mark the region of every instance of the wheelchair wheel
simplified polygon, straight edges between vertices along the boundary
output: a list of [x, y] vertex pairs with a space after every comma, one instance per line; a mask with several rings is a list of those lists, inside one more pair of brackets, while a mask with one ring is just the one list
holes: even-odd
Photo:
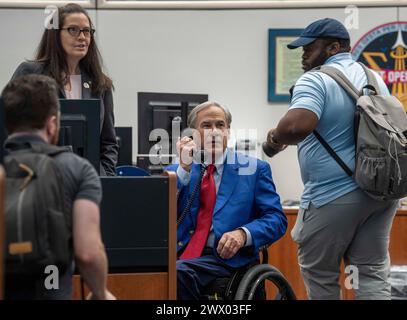
[[254, 295], [261, 284], [267, 280], [271, 281], [278, 288], [279, 292], [276, 298], [280, 300], [296, 300], [295, 294], [288, 282], [280, 271], [276, 268], [268, 264], [260, 264], [250, 269], [244, 276], [239, 285], [235, 296], [235, 300], [253, 300]]

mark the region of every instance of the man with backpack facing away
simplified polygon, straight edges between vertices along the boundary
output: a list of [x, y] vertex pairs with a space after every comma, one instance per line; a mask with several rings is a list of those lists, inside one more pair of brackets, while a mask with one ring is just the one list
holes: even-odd
[[[367, 75], [376, 85], [377, 92], [386, 97], [390, 95], [385, 84], [378, 74], [364, 70], [362, 66], [353, 60], [350, 53], [350, 37], [345, 27], [337, 20], [326, 18], [314, 22], [304, 29], [300, 37], [288, 45], [291, 50], [303, 46], [302, 65], [305, 72], [299, 79], [295, 85], [289, 110], [279, 122], [277, 128], [270, 130], [267, 139], [268, 146], [276, 151], [283, 151], [287, 145], [298, 145], [298, 154], [304, 190], [296, 223], [291, 233], [293, 239], [298, 245], [298, 258], [309, 299], [340, 299], [340, 288], [339, 281], [341, 260], [357, 269], [351, 269], [354, 276], [358, 275], [358, 281], [353, 281], [353, 288], [357, 299], [390, 299], [390, 285], [388, 281], [390, 262], [388, 251], [390, 232], [397, 205], [396, 197], [383, 196], [380, 192], [366, 192], [386, 185], [376, 177], [383, 177], [378, 170], [385, 165], [388, 150], [379, 150], [383, 155], [374, 154], [377, 150], [366, 150], [373, 152], [362, 158], [364, 150], [357, 150], [355, 159], [355, 137], [360, 142], [359, 135], [355, 136], [354, 120], [356, 108], [355, 100], [358, 95], [351, 97], [332, 76], [323, 71], [327, 66], [333, 68], [334, 74], [338, 69], [357, 91], [361, 92], [368, 83]], [[365, 186], [361, 180], [369, 180], [369, 169], [373, 171], [371, 181]], [[395, 175], [401, 177], [400, 162], [395, 162], [394, 167], [399, 170]], [[368, 170], [363, 171], [363, 166], [368, 166]], [[311, 70], [320, 66], [320, 70]]]
[[[59, 134], [59, 120], [60, 114], [56, 82], [50, 78], [42, 75], [27, 75], [9, 83], [2, 92], [2, 98], [5, 106], [6, 124], [9, 136], [5, 143], [5, 148], [8, 153], [4, 159], [7, 176], [6, 203], [6, 262], [5, 299], [72, 299], [72, 291], [73, 257], [85, 282], [89, 288], [93, 299], [115, 299], [106, 287], [107, 271], [107, 258], [101, 238], [99, 208], [102, 192], [99, 178], [95, 170], [87, 160], [83, 159], [61, 147], [55, 147]], [[51, 272], [58, 272], [57, 282], [47, 280]]]

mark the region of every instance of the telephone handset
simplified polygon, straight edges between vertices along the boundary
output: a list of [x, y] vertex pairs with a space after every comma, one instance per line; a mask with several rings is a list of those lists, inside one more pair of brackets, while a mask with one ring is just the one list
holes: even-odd
[[[192, 155], [194, 163], [201, 164], [200, 174], [198, 179], [195, 185], [193, 186], [191, 195], [190, 196], [184, 209], [181, 214], [177, 220], [177, 226], [182, 223], [183, 220], [190, 210], [195, 197], [200, 189], [202, 179], [205, 173], [207, 166], [203, 163], [205, 163], [205, 156], [206, 152], [202, 149], [194, 151], [193, 151]], [[187, 136], [192, 140], [194, 140], [193, 133], [194, 132], [192, 128], [186, 128], [182, 135], [183, 136]]]
[[208, 167], [204, 164], [205, 156], [205, 151], [201, 149], [196, 152], [193, 153], [193, 157], [195, 162], [202, 164], [200, 171], [200, 174], [197, 182], [193, 188], [193, 190], [189, 198], [185, 207], [180, 216], [177, 220], [177, 226], [180, 225], [183, 220], [190, 210], [195, 197], [197, 193], [200, 188], [202, 179], [207, 168]]
[[[203, 149], [199, 149], [201, 150], [193, 151], [192, 155], [194, 163], [204, 164], [205, 160], [205, 151]], [[187, 136], [192, 140], [194, 140], [194, 137], [191, 135]]]

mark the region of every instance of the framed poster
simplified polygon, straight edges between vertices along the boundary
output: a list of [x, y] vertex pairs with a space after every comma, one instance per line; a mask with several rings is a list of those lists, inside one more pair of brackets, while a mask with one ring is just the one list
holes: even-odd
[[269, 29], [269, 46], [268, 81], [268, 102], [289, 102], [290, 97], [289, 90], [303, 73], [301, 62], [301, 57], [303, 52], [301, 47], [293, 50], [287, 49], [287, 44], [299, 37], [303, 29]]

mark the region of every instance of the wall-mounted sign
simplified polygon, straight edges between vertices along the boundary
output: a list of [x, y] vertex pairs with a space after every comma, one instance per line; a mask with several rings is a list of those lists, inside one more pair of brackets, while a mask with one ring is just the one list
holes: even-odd
[[301, 62], [302, 49], [291, 50], [287, 48], [287, 44], [298, 38], [303, 30], [301, 29], [269, 29], [269, 57], [268, 80], [268, 101], [273, 102], [289, 102], [290, 96], [289, 89], [295, 84], [297, 80], [303, 73]]
[[407, 113], [407, 70], [406, 66], [407, 52], [407, 45], [405, 39], [407, 39], [407, 21], [400, 22], [393, 22], [381, 25], [366, 33], [355, 45], [351, 51], [355, 59], [365, 64], [380, 74], [387, 85], [391, 94], [397, 97], [402, 103]]

